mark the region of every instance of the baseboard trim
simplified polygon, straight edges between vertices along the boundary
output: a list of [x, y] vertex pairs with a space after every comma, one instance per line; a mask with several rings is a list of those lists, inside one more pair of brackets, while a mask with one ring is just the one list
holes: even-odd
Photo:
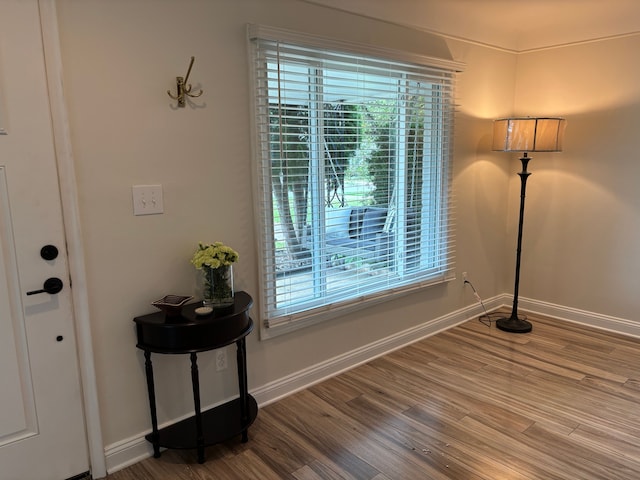
[[[553, 318], [599, 329], [632, 337], [640, 338], [640, 323], [621, 318], [587, 311], [527, 298], [519, 297], [518, 303], [520, 310], [543, 315]], [[510, 303], [512, 296], [509, 296]]]
[[143, 433], [122, 441], [109, 445], [105, 447], [106, 467], [108, 474], [111, 474], [152, 456], [153, 454], [153, 449], [150, 443], [146, 440], [144, 436], [150, 432], [143, 432]]
[[[344, 354], [340, 355], [308, 368], [299, 371], [253, 390], [252, 394], [260, 406], [265, 406], [287, 396], [334, 376], [422, 339], [448, 329], [465, 322], [483, 313], [480, 305], [472, 305], [385, 338]], [[486, 309], [493, 310], [503, 305], [503, 299], [499, 296], [484, 302]]]
[[[411, 328], [339, 356], [251, 390], [252, 394], [260, 407], [264, 406], [374, 359], [477, 317], [484, 312], [480, 305], [475, 304], [431, 320], [421, 325]], [[553, 318], [635, 337], [640, 337], [640, 325], [628, 320], [526, 298], [519, 297], [519, 306], [522, 311], [540, 314]], [[105, 448], [107, 470], [110, 474], [127, 467], [153, 455], [153, 449], [144, 437], [149, 432], [145, 431], [133, 437], [110, 445]], [[511, 305], [513, 296], [507, 294], [503, 294], [484, 301], [484, 305], [488, 312]]]

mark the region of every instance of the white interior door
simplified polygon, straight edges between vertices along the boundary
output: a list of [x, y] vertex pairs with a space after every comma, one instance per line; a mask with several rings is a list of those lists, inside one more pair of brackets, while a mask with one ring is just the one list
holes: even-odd
[[[59, 186], [56, 165], [38, 4], [36, 0], [0, 0], [0, 347], [0, 479], [5, 480], [61, 480], [89, 471], [89, 464], [71, 299]], [[50, 277], [60, 279], [63, 285], [59, 293], [36, 293]], [[51, 244], [59, 250], [59, 256], [48, 260], [41, 257], [41, 248]]]

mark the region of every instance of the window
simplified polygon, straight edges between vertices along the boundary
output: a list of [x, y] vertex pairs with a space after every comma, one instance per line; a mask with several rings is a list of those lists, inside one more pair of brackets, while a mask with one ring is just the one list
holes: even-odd
[[261, 270], [261, 308], [265, 330], [286, 330], [399, 294], [453, 278], [454, 251], [451, 190], [451, 150], [454, 110], [453, 93], [456, 66], [453, 62], [397, 59], [387, 53], [354, 47], [259, 27], [250, 27], [256, 136], [256, 178]]

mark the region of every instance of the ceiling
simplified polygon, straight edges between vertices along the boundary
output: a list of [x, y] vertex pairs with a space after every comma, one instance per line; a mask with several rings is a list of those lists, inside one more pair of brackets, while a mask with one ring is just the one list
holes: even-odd
[[468, 40], [512, 51], [520, 52], [629, 34], [640, 32], [640, 0], [303, 0], [308, 2], [322, 5], [457, 38]]

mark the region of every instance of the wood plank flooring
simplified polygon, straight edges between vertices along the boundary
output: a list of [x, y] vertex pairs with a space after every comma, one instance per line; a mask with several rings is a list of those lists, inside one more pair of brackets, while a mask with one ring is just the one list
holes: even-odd
[[508, 334], [474, 320], [416, 343], [288, 397], [260, 410], [245, 445], [237, 439], [206, 449], [206, 463], [198, 465], [194, 451], [164, 451], [159, 459], [151, 458], [108, 476], [108, 480], [163, 480], [290, 479], [305, 480], [334, 479], [381, 480], [410, 479], [517, 480], [521, 479], [640, 480], [640, 340], [534, 315], [529, 318], [535, 326], [530, 334]]

